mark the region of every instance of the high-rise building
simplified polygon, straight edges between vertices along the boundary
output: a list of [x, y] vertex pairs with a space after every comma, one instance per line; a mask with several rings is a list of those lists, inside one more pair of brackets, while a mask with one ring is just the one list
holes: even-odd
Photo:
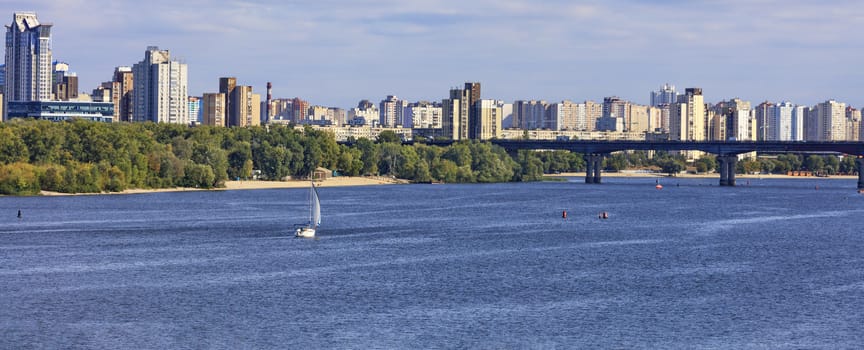
[[0, 94], [4, 93], [5, 87], [5, 64], [0, 64]]
[[593, 131], [597, 130], [597, 124], [598, 120], [602, 117], [603, 106], [604, 105], [593, 101], [587, 100], [584, 102], [585, 106], [586, 123], [587, 131]]
[[472, 128], [468, 138], [474, 140], [487, 140], [500, 137], [502, 129], [502, 109], [498, 101], [489, 99], [481, 99], [474, 102], [474, 112], [477, 117], [472, 123]]
[[188, 107], [190, 123], [195, 124], [201, 123], [202, 101], [200, 97], [190, 96], [188, 98]]
[[834, 100], [830, 100], [816, 105], [815, 110], [816, 110], [818, 141], [843, 141], [847, 139], [846, 112], [846, 104], [838, 102]]
[[[261, 98], [259, 94], [254, 94], [251, 86], [235, 86], [232, 94], [233, 98], [227, 99], [231, 101], [229, 105], [234, 110], [229, 115], [228, 122], [228, 126], [232, 126], [243, 127], [260, 125], [260, 114]], [[232, 114], [235, 119], [231, 119]]]
[[550, 130], [577, 130], [577, 119], [578, 105], [569, 100], [565, 100], [559, 103], [554, 103], [549, 106], [549, 118], [553, 125], [550, 125]]
[[687, 88], [684, 95], [679, 96], [677, 104], [672, 105], [670, 112], [670, 138], [673, 140], [690, 141], [703, 141], [707, 139], [707, 123], [704, 102], [701, 88]]
[[667, 84], [666, 82], [659, 90], [651, 92], [650, 103], [652, 107], [659, 107], [663, 105], [669, 105], [673, 104], [677, 102], [677, 97], [674, 85]]
[[395, 127], [398, 125], [403, 125], [404, 121], [404, 112], [408, 105], [407, 101], [398, 99], [396, 96], [388, 95], [386, 99], [382, 100], [379, 105], [380, 120], [379, 120], [381, 127]]
[[132, 111], [133, 107], [133, 96], [132, 92], [134, 88], [134, 75], [131, 67], [122, 66], [114, 68], [115, 69], [112, 81], [117, 83], [116, 89], [111, 90], [114, 95], [116, 120], [123, 121], [133, 121], [133, 115]]
[[470, 112], [471, 108], [469, 103], [471, 91], [460, 89], [450, 89], [450, 99], [442, 100], [443, 126], [444, 134], [453, 140], [459, 140], [468, 139], [469, 135]]
[[615, 131], [625, 131], [626, 125], [630, 124], [629, 118], [630, 116], [630, 102], [626, 101], [615, 96], [604, 98], [602, 117], [605, 120], [602, 126], [598, 126], [598, 130]]
[[[51, 24], [41, 24], [34, 12], [15, 12], [12, 24], [6, 26], [5, 67], [4, 101], [7, 105], [9, 101], [46, 101], [51, 99], [52, 62], [51, 39]], [[9, 111], [5, 107], [3, 111]]]
[[237, 79], [234, 77], [220, 77], [219, 80], [219, 93], [225, 94], [226, 112], [226, 125], [231, 125], [229, 121], [237, 120], [237, 116], [232, 113], [234, 113], [234, 109], [232, 105], [232, 100], [235, 98], [233, 94], [234, 90], [237, 85]]
[[441, 106], [428, 102], [423, 101], [410, 104], [406, 110], [403, 121], [404, 122], [403, 127], [409, 128], [438, 129], [442, 128], [443, 111]]
[[719, 118], [724, 124], [721, 130], [716, 130], [712, 134], [713, 137], [723, 137], [723, 139], [711, 138], [715, 140], [748, 141], [755, 140], [755, 135], [751, 131], [756, 127], [755, 122], [751, 117], [751, 103], [748, 101], [744, 101], [738, 98], [734, 98], [727, 101], [723, 101], [716, 104], [711, 107], [713, 113], [715, 118]]
[[[445, 133], [452, 136], [453, 140], [469, 139], [473, 131], [472, 123], [479, 122], [479, 107], [475, 108], [474, 104], [481, 99], [481, 86], [479, 82], [466, 82], [463, 89], [451, 89], [449, 102], [445, 100], [442, 104], [444, 105]], [[458, 112], [452, 107], [456, 107], [455, 101], [458, 101]]]
[[513, 103], [514, 127], [525, 130], [550, 129], [550, 121], [547, 117], [549, 105], [546, 101], [540, 100], [518, 100]]
[[793, 106], [791, 125], [791, 141], [801, 141], [805, 140], [805, 133], [804, 128], [805, 120], [808, 109], [806, 106]]
[[862, 116], [862, 112], [861, 111], [850, 106], [847, 106], [846, 111], [847, 125], [846, 140], [851, 141], [860, 141], [860, 128]]
[[[291, 107], [292, 111], [292, 116], [291, 120], [296, 123], [302, 123], [306, 121], [309, 107], [309, 102], [299, 98], [300, 97], [295, 97], [292, 101]], [[378, 116], [376, 115], [376, 121]]]
[[226, 101], [226, 95], [223, 93], [205, 93], [202, 98], [202, 124], [206, 125], [223, 127], [227, 126]]
[[[652, 115], [652, 110], [657, 110], [653, 107], [642, 105], [630, 104], [630, 116], [626, 120], [626, 124], [624, 125], [624, 129], [629, 132], [635, 132], [644, 133], [652, 130], [652, 123], [651, 119]], [[660, 123], [654, 123], [655, 125]]]
[[771, 113], [768, 119], [768, 131], [766, 140], [773, 141], [789, 141], [793, 140], [792, 135], [793, 134], [792, 130], [793, 114], [795, 107], [791, 102], [785, 101], [773, 106]]
[[77, 74], [69, 71], [69, 64], [62, 62], [53, 63], [52, 86], [52, 94], [54, 100], [64, 101], [77, 100], [79, 95], [78, 86], [78, 79]]
[[755, 140], [760, 141], [770, 140], [769, 139], [771, 133], [770, 128], [770, 121], [775, 105], [770, 102], [766, 101], [761, 103], [754, 108], [754, 116], [756, 123], [757, 134]]
[[161, 50], [157, 47], [153, 46], [147, 48], [144, 59], [133, 66], [133, 120], [137, 122], [147, 122], [189, 124], [188, 105], [188, 94], [187, 90], [188, 80], [187, 65], [171, 58], [168, 50]]

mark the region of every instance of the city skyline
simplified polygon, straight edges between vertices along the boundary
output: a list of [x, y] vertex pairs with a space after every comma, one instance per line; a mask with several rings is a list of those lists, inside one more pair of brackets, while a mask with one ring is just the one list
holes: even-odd
[[159, 46], [189, 65], [189, 94], [198, 96], [218, 90], [218, 77], [232, 76], [261, 93], [267, 81], [273, 81], [275, 97], [300, 97], [315, 104], [347, 108], [364, 98], [376, 100], [391, 94], [410, 101], [446, 99], [448, 88], [462, 81], [483, 81], [485, 99], [601, 100], [604, 96], [617, 96], [636, 103], [649, 104], [649, 93], [667, 81], [680, 88], [700, 86], [710, 102], [738, 97], [756, 103], [764, 100], [812, 105], [831, 98], [861, 107], [864, 76], [854, 63], [862, 60], [862, 48], [853, 29], [864, 22], [852, 1], [831, 1], [811, 4], [801, 1], [726, 2], [634, 1], [581, 2], [576, 4], [555, 1], [459, 2], [408, 2], [375, 0], [345, 3], [253, 1], [226, 5], [204, 1], [179, 3], [158, 0], [144, 8], [124, 0], [101, 5], [74, 1], [11, 1], [11, 9], [36, 12], [43, 22], [54, 24], [52, 48], [54, 59], [69, 63], [71, 72], [78, 73], [80, 90], [87, 91], [110, 79], [115, 67], [135, 64], [147, 46]]

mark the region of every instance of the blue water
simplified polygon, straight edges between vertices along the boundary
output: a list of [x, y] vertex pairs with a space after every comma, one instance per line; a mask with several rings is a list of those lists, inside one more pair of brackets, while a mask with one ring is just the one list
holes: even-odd
[[[855, 193], [855, 180], [744, 180], [735, 188], [718, 188], [716, 179], [662, 179], [665, 189], [655, 190], [653, 179], [606, 178], [604, 185], [585, 185], [580, 178], [565, 182], [470, 185], [410, 185], [320, 189], [324, 225], [317, 240], [289, 239], [293, 224], [302, 223], [308, 212], [306, 189], [227, 191], [62, 197], [0, 197], [0, 349], [123, 349], [210, 348], [223, 349], [404, 348], [557, 349], [585, 348], [824, 349], [860, 348], [864, 342], [864, 196]], [[597, 219], [600, 211], [609, 212], [609, 220]]]

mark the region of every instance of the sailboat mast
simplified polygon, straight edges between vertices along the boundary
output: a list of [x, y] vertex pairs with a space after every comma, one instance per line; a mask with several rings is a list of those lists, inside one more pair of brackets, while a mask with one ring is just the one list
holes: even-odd
[[313, 215], [314, 206], [313, 203], [313, 199], [314, 183], [312, 174], [310, 174], [310, 182], [309, 201], [310, 213], [309, 220], [310, 226], [314, 225], [313, 220], [314, 220]]

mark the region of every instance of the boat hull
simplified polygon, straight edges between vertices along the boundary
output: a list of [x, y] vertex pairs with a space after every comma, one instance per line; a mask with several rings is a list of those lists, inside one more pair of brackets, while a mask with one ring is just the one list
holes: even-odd
[[313, 228], [307, 227], [303, 228], [298, 228], [295, 232], [295, 237], [304, 238], [314, 238], [317, 231]]

